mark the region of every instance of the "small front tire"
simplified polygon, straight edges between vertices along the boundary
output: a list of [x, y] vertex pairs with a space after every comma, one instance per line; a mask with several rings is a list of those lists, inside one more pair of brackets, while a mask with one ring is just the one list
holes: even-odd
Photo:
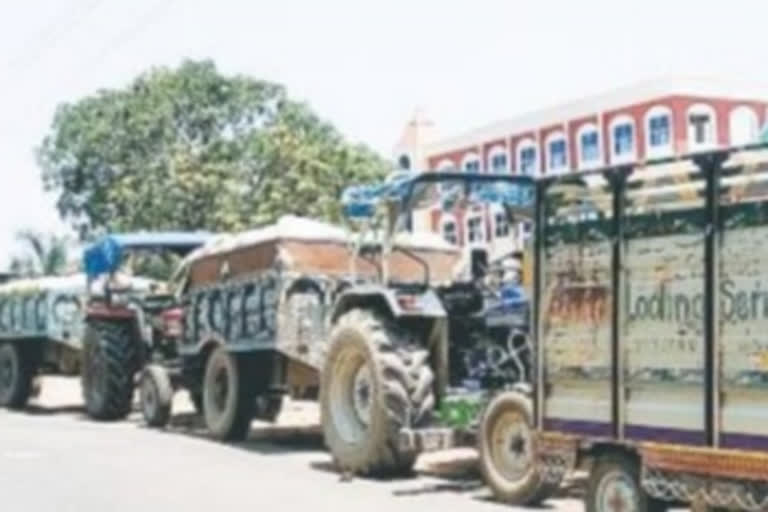
[[141, 378], [140, 389], [140, 398], [141, 408], [146, 424], [151, 427], [160, 428], [167, 426], [171, 415], [173, 396], [173, 390], [169, 376], [165, 369], [158, 365], [152, 364], [145, 368]]
[[538, 504], [551, 496], [558, 490], [560, 482], [547, 482], [543, 480], [536, 465], [532, 424], [533, 415], [530, 398], [516, 391], [508, 391], [495, 396], [485, 410], [481, 421], [478, 440], [479, 463], [485, 482], [491, 489], [496, 499], [506, 503], [523, 506]]

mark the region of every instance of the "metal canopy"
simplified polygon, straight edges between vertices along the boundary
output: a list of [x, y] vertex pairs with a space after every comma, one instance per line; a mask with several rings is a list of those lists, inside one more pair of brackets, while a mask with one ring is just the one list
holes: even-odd
[[172, 252], [183, 255], [202, 245], [212, 237], [212, 233], [202, 232], [139, 232], [108, 235], [90, 246], [83, 252], [83, 266], [87, 276], [91, 279], [103, 274], [112, 272], [118, 269], [121, 263], [123, 254], [127, 251], [144, 250], [156, 250]]

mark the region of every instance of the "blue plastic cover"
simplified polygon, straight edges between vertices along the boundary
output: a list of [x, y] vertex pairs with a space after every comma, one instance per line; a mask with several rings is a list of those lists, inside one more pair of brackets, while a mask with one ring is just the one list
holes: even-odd
[[212, 237], [211, 233], [199, 232], [194, 233], [186, 232], [171, 232], [157, 233], [133, 233], [109, 235], [90, 246], [83, 252], [83, 265], [84, 271], [89, 278], [94, 278], [106, 273], [113, 272], [119, 268], [124, 252], [131, 250], [152, 249], [167, 250], [186, 253], [202, 245]]
[[[423, 182], [425, 186], [431, 186], [438, 190], [443, 209], [450, 210], [455, 202], [463, 197], [465, 192], [463, 184], [469, 181], [471, 185], [468, 200], [483, 203], [499, 203], [523, 207], [532, 207], [535, 198], [533, 181], [525, 180], [514, 181], [510, 180], [476, 179], [469, 175], [446, 177], [445, 181]], [[341, 198], [344, 214], [351, 218], [368, 218], [374, 215], [376, 204], [386, 199], [402, 199], [408, 191], [409, 187], [414, 180], [418, 179], [419, 174], [411, 172], [391, 174], [384, 183], [372, 185], [350, 186], [344, 190]]]
[[342, 193], [341, 202], [343, 207], [344, 215], [350, 218], [369, 218], [373, 216], [375, 212], [375, 207], [377, 203], [386, 199], [401, 199], [406, 193], [408, 184], [416, 174], [406, 172], [393, 174], [389, 176], [386, 181], [380, 184], [351, 186], [346, 188]]

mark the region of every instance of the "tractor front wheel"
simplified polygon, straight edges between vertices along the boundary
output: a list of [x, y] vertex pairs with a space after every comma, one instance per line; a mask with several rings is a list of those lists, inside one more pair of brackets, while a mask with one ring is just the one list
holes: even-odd
[[140, 398], [141, 408], [146, 424], [151, 427], [163, 428], [167, 425], [170, 419], [173, 399], [173, 389], [170, 378], [166, 370], [159, 365], [153, 364], [145, 368], [141, 378], [140, 387]]
[[493, 399], [486, 408], [481, 421], [478, 439], [478, 447], [480, 468], [486, 483], [491, 489], [496, 499], [511, 504], [523, 506], [538, 504], [552, 495], [559, 488], [559, 482], [545, 483], [536, 467], [535, 460], [532, 420], [532, 407], [530, 397], [515, 391], [509, 391], [500, 394]]

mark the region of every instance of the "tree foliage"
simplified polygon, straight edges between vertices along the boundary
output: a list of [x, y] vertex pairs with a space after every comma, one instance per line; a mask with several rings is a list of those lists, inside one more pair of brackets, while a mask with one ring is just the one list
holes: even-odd
[[379, 179], [387, 172], [387, 163], [364, 146], [349, 144], [331, 125], [317, 117], [307, 105], [291, 100], [282, 86], [242, 76], [222, 76], [211, 61], [186, 61], [177, 69], [158, 68], [139, 76], [129, 87], [119, 90], [102, 90], [75, 103], [62, 104], [57, 110], [50, 131], [38, 149], [45, 187], [56, 194], [58, 211], [85, 239], [98, 231], [156, 230], [167, 229], [233, 231], [268, 222], [288, 213], [338, 222], [340, 213], [338, 198], [345, 185]]

